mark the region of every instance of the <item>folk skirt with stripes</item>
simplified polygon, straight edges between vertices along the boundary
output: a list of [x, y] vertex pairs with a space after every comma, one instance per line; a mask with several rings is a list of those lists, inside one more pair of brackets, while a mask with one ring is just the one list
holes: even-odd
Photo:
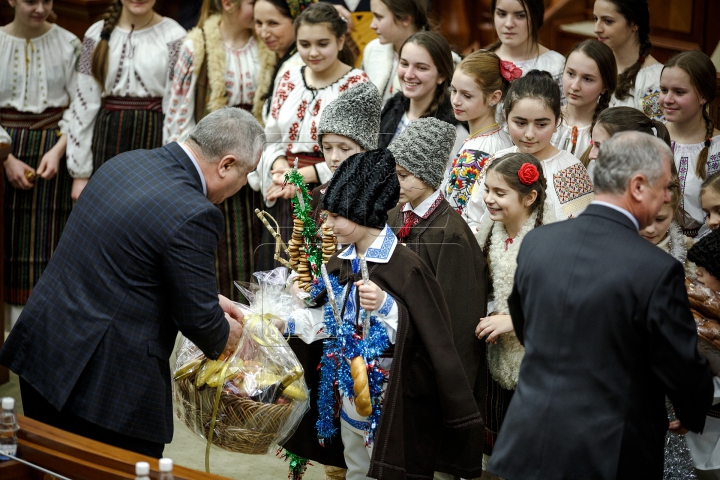
[[95, 171], [108, 160], [121, 153], [138, 149], [154, 149], [162, 146], [162, 130], [164, 117], [162, 111], [162, 98], [107, 97], [104, 101], [104, 105], [98, 114], [95, 124], [92, 143], [93, 165]]
[[[37, 176], [34, 186], [31, 190], [17, 190], [4, 179], [4, 290], [3, 294], [5, 302], [16, 305], [25, 305], [31, 292], [47, 265], [58, 243], [72, 208], [71, 192], [72, 188], [72, 179], [67, 170], [64, 155], [58, 167], [58, 173], [49, 182]], [[4, 114], [2, 124], [12, 138], [12, 152], [14, 156], [34, 169], [38, 168], [44, 154], [54, 146], [58, 139], [57, 122], [47, 128], [35, 129], [18, 127], [16, 123], [6, 123]], [[32, 117], [34, 114], [18, 114]]]
[[483, 453], [486, 455], [491, 455], [511, 400], [515, 391], [505, 389], [495, 380], [486, 366], [487, 384], [485, 415], [485, 444]]

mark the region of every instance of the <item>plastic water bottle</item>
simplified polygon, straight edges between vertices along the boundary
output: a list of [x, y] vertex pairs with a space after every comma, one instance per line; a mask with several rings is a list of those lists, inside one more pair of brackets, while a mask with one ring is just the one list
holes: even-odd
[[0, 461], [10, 459], [5, 455], [11, 455], [15, 456], [17, 453], [17, 432], [19, 428], [17, 422], [17, 418], [14, 410], [15, 402], [13, 397], [4, 397], [2, 400], [2, 411], [0, 414]]
[[148, 462], [137, 462], [135, 467], [136, 475], [136, 480], [150, 480], [149, 474], [150, 472], [150, 467]]
[[161, 458], [159, 461], [159, 470], [160, 474], [158, 478], [161, 480], [175, 480], [172, 472], [173, 467], [173, 463], [172, 459], [168, 458]]

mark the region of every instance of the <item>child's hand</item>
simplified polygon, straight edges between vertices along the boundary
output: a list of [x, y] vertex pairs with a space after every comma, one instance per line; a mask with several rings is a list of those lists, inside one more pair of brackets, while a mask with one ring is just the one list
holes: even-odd
[[291, 290], [293, 296], [297, 296], [301, 291], [304, 292], [304, 290], [299, 287], [299, 281], [297, 280], [295, 280], [292, 285]]
[[355, 286], [358, 287], [361, 308], [368, 312], [376, 310], [380, 308], [385, 299], [385, 292], [381, 289], [372, 281], [366, 284], [362, 280], [355, 282]]
[[480, 339], [487, 335], [486, 343], [495, 343], [498, 336], [504, 333], [512, 332], [514, 329], [510, 315], [492, 315], [481, 319], [475, 331], [476, 336]]

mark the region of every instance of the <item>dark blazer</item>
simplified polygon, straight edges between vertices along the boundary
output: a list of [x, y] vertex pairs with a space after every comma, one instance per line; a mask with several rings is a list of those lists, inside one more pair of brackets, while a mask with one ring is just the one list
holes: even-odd
[[214, 263], [214, 256], [223, 226], [223, 214], [203, 195], [200, 174], [179, 144], [173, 143], [157, 149], [126, 152], [112, 159], [96, 172], [75, 205], [58, 246], [0, 354], [0, 362], [25, 379], [58, 410], [69, 405], [72, 412], [101, 427], [154, 442], [170, 443], [173, 430], [169, 358], [179, 329], [211, 358], [218, 358], [227, 340], [229, 328], [218, 302]]
[[526, 346], [518, 383], [487, 470], [507, 479], [663, 479], [664, 438], [669, 424], [663, 400], [667, 394], [681, 423], [692, 431], [701, 432], [713, 395], [712, 377], [706, 360], [697, 352], [697, 334], [684, 285], [683, 264], [638, 235], [634, 223], [620, 211], [592, 203], [579, 218], [540, 227], [529, 233], [520, 248], [514, 288], [508, 303], [517, 337]]

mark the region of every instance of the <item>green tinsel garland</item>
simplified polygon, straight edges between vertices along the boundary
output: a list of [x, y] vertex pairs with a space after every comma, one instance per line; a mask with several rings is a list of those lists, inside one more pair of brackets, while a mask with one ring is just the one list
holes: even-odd
[[289, 467], [288, 480], [301, 480], [306, 470], [308, 465], [310, 465], [309, 460], [294, 454], [286, 450], [279, 448], [277, 452], [278, 457], [289, 462]]
[[317, 225], [311, 215], [312, 211], [310, 203], [311, 197], [303, 177], [295, 167], [285, 174], [285, 184], [293, 184], [297, 189], [297, 194], [291, 198], [291, 203], [293, 207], [293, 217], [303, 222], [303, 228], [302, 233], [304, 248], [313, 278], [317, 278], [319, 276], [323, 258], [321, 249], [317, 244]]

